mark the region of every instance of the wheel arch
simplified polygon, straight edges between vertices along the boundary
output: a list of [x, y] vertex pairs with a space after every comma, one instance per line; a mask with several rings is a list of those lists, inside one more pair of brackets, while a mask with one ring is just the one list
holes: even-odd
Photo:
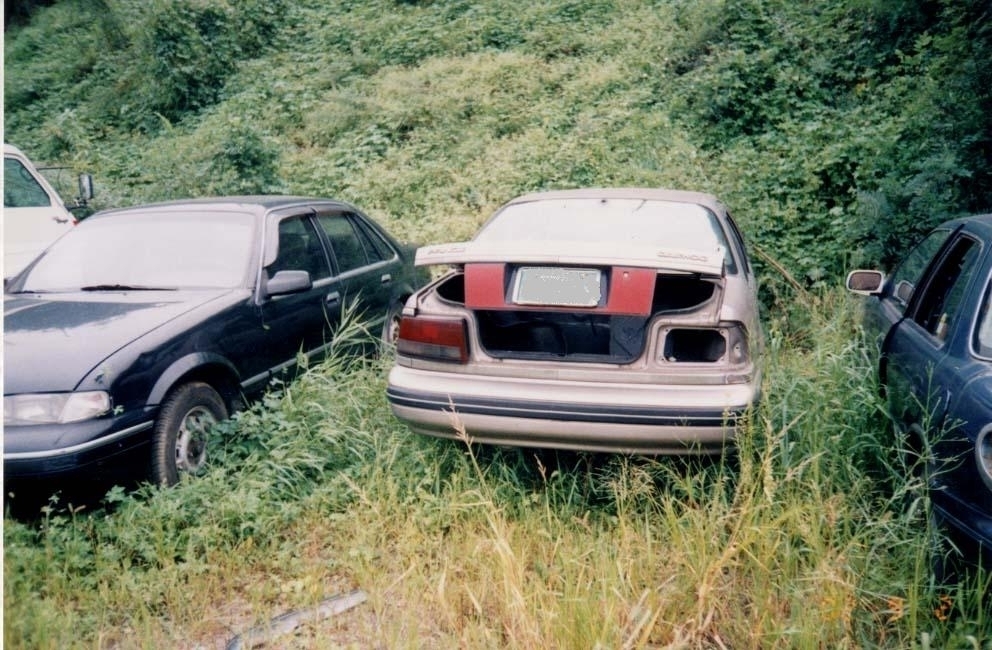
[[401, 306], [404, 306], [411, 295], [416, 292], [417, 289], [409, 282], [405, 282], [395, 290], [392, 297], [392, 302]]
[[148, 405], [160, 405], [166, 397], [176, 386], [193, 381], [200, 381], [209, 385], [220, 394], [229, 412], [233, 412], [241, 399], [239, 373], [230, 361], [219, 355], [207, 353], [194, 353], [181, 358], [172, 364], [157, 380], [150, 393], [148, 400]]

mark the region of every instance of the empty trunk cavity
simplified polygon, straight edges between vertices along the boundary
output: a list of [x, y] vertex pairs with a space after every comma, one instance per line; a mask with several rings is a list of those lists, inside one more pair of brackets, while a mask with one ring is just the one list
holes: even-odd
[[719, 330], [711, 329], [671, 329], [666, 333], [664, 348], [664, 358], [669, 362], [714, 363], [722, 359], [725, 355], [727, 346], [725, 337]]
[[465, 279], [463, 273], [458, 273], [452, 275], [443, 281], [438, 285], [436, 290], [438, 295], [443, 299], [447, 301], [459, 304], [464, 304], [465, 300]]
[[590, 314], [513, 311], [478, 311], [477, 315], [480, 340], [488, 355], [498, 358], [526, 358], [618, 363], [628, 363], [639, 357], [644, 347], [647, 318], [636, 316], [618, 316]]
[[652, 307], [653, 312], [667, 312], [689, 310], [697, 308], [712, 298], [715, 291], [715, 285], [712, 281], [693, 276], [659, 274], [656, 279]]

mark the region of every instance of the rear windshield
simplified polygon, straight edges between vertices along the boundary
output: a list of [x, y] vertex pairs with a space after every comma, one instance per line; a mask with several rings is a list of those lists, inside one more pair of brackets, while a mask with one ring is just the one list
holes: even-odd
[[710, 253], [718, 249], [724, 250], [727, 272], [737, 272], [724, 232], [716, 215], [701, 205], [681, 202], [637, 199], [572, 198], [556, 200], [539, 200], [507, 206], [493, 217], [476, 236], [477, 241], [557, 240], [561, 241], [625, 243]]
[[251, 214], [184, 212], [179, 213], [131, 214], [85, 220], [56, 242], [28, 272], [19, 291], [69, 291], [85, 287], [120, 286], [173, 289], [194, 288], [233, 288], [244, 283], [252, 249], [255, 221]]

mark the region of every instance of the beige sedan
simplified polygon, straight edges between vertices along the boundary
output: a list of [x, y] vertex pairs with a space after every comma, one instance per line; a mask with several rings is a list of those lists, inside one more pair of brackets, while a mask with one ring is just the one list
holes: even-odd
[[387, 394], [393, 413], [417, 433], [498, 445], [647, 454], [719, 453], [733, 444], [741, 419], [759, 398], [761, 342], [756, 283], [742, 237], [723, 204], [709, 194], [633, 187], [544, 192], [519, 197], [500, 208], [471, 241], [421, 247], [415, 264], [451, 266], [447, 273], [409, 298], [404, 309]]

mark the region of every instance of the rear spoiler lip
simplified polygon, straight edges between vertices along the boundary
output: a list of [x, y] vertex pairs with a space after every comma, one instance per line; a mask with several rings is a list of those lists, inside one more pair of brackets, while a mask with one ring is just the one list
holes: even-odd
[[418, 249], [415, 256], [415, 266], [442, 265], [458, 265], [481, 263], [547, 264], [571, 266], [622, 266], [647, 268], [722, 277], [724, 273], [724, 251], [721, 246], [712, 251], [673, 249], [634, 243], [627, 245], [562, 241], [479, 242], [469, 241], [424, 246]]

